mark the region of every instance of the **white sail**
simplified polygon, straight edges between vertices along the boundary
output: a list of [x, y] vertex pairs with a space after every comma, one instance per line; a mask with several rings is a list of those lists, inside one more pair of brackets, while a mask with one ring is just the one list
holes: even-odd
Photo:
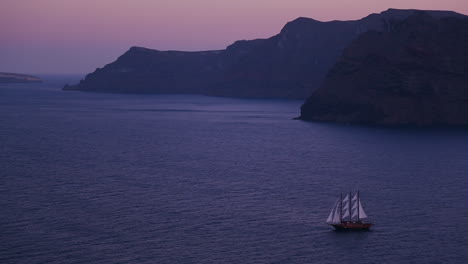
[[[336, 212], [335, 211], [337, 210], [335, 209], [339, 207], [339, 197], [334, 204], [334, 205], [331, 211], [329, 216], [328, 217], [326, 222], [328, 223], [332, 223], [335, 217]], [[339, 216], [338, 217], [339, 219]]]
[[368, 217], [364, 210], [362, 206], [362, 204], [359, 200], [359, 218], [362, 219], [366, 218]]
[[357, 192], [353, 197], [351, 201], [352, 201], [352, 209], [358, 208], [357, 207], [357, 201], [358, 197]]
[[[335, 202], [333, 207], [327, 219], [327, 223], [333, 225], [341, 223], [345, 226], [347, 221], [352, 221], [356, 223], [355, 221], [359, 221], [368, 217], [364, 210], [358, 192], [353, 195], [350, 193], [343, 198], [345, 199], [338, 198]], [[363, 223], [370, 226], [373, 224], [368, 223]], [[368, 228], [368, 226], [364, 226], [361, 228]], [[357, 223], [361, 223], [363, 222], [359, 222]]]
[[349, 219], [349, 211], [343, 211], [342, 219], [345, 220]]
[[355, 217], [357, 220], [358, 214], [358, 203], [359, 205], [358, 200], [358, 195], [357, 193], [353, 196], [352, 200], [351, 217], [353, 221]]
[[337, 223], [341, 222], [340, 215], [341, 214], [340, 209], [341, 211], [340, 205], [338, 204], [335, 209], [334, 214], [332, 221], [333, 223]]
[[353, 208], [352, 211], [352, 213], [351, 217], [353, 218], [357, 218], [358, 216], [358, 212], [357, 208]]
[[349, 198], [349, 194], [348, 196], [347, 194], [343, 200], [343, 204], [348, 202]]
[[349, 219], [350, 213], [350, 208], [351, 210], [350, 206], [349, 201], [350, 198], [348, 194], [343, 200], [342, 203], [342, 210], [343, 212], [342, 219], [344, 219], [348, 217]]

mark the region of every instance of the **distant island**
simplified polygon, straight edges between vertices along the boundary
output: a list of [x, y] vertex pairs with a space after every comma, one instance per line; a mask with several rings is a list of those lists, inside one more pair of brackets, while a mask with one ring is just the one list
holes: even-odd
[[0, 83], [41, 83], [42, 81], [40, 78], [35, 76], [22, 74], [12, 73], [8, 73], [0, 72]]
[[[133, 47], [115, 61], [89, 74], [78, 85], [65, 85], [64, 90], [90, 91], [120, 93], [169, 93], [198, 94], [216, 96], [256, 98], [280, 98], [305, 99], [320, 86], [328, 72], [340, 57], [346, 47], [362, 34], [369, 31], [390, 32], [397, 21], [403, 21], [417, 10], [406, 10], [390, 9], [379, 14], [372, 14], [362, 19], [354, 21], [338, 21], [322, 22], [308, 18], [299, 18], [286, 24], [279, 34], [268, 39], [246, 40], [238, 41], [223, 50], [194, 52], [172, 51], [161, 51], [138, 47]], [[466, 17], [458, 13], [447, 11], [428, 11], [427, 14], [436, 19], [447, 17]], [[305, 120], [309, 115], [303, 115]]]
[[390, 30], [383, 32], [372, 31], [363, 34], [346, 49], [340, 59], [332, 68], [325, 79], [323, 85], [309, 97], [301, 109], [301, 119], [310, 120], [349, 123], [397, 125], [417, 125], [421, 126], [434, 125], [468, 125], [468, 18], [449, 17], [438, 19], [425, 12], [416, 12], [405, 20], [389, 22], [388, 26]]

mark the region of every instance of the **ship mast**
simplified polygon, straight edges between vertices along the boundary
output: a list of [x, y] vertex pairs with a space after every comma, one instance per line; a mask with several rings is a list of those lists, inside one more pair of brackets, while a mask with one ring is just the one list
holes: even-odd
[[349, 218], [350, 220], [349, 219], [350, 223], [352, 221], [351, 210], [351, 203], [352, 205], [351, 200], [352, 200], [351, 197], [351, 191], [349, 194], [349, 201], [348, 199], [349, 205], [349, 209], [348, 207], [349, 214]]
[[343, 212], [342, 212], [343, 210], [343, 204], [342, 204], [343, 202], [342, 197], [342, 193], [340, 193], [340, 222], [344, 221], [343, 220], [342, 218]]
[[360, 209], [359, 211], [360, 205], [360, 200], [359, 189], [357, 192], [357, 210], [358, 222], [360, 222], [360, 217], [359, 213]]

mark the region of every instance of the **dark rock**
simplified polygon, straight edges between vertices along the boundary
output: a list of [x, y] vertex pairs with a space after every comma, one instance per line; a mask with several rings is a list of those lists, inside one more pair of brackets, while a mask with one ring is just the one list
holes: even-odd
[[394, 21], [388, 24], [390, 30], [385, 32], [372, 31], [363, 34], [346, 49], [342, 56], [329, 72], [322, 86], [309, 97], [301, 109], [301, 119], [308, 120], [355, 123], [399, 125], [468, 125], [468, 18], [439, 18], [422, 11], [413, 14], [403, 21]]

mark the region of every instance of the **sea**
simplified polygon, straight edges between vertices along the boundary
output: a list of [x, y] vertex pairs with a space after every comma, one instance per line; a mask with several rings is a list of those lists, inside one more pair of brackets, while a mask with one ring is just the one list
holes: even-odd
[[[468, 130], [448, 128], [397, 128], [308, 122], [292, 119], [299, 115], [301, 100], [241, 99], [188, 95], [149, 95], [66, 92], [60, 90], [65, 83], [77, 82], [81, 76], [43, 76], [43, 84], [1, 84], [0, 89], [0, 263], [291, 263], [468, 263]], [[363, 206], [374, 226], [369, 232], [337, 232], [325, 222], [338, 196], [360, 190]]]

